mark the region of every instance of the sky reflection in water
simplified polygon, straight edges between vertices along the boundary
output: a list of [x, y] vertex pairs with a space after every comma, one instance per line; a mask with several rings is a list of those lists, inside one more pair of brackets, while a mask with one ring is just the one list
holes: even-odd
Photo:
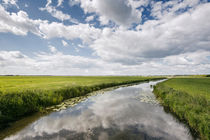
[[101, 140], [112, 139], [161, 139], [179, 140], [192, 139], [188, 129], [182, 124], [176, 121], [171, 115], [164, 112], [163, 108], [157, 102], [150, 86], [155, 84], [158, 82], [148, 82], [150, 83], [145, 83], [128, 87], [122, 87], [112, 91], [105, 92], [104, 94], [100, 94], [91, 97], [75, 106], [59, 112], [54, 112], [47, 116], [43, 117], [27, 127], [16, 134], [5, 139], [8, 140], [21, 140], [19, 139], [26, 140], [35, 139], [39, 140], [50, 139], [58, 140], [71, 139], [97, 139]]

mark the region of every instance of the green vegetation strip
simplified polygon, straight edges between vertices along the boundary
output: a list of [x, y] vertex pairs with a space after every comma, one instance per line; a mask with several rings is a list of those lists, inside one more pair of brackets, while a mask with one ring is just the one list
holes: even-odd
[[155, 94], [160, 100], [163, 105], [168, 108], [179, 117], [179, 119], [184, 121], [188, 123], [191, 128], [200, 135], [201, 139], [208, 140], [210, 139], [210, 78], [177, 78], [173, 79], [170, 79], [161, 83], [157, 84], [154, 88], [154, 92]]
[[45, 108], [50, 106], [59, 104], [65, 100], [70, 98], [82, 96], [94, 91], [106, 88], [120, 85], [129, 84], [146, 81], [153, 80], [163, 79], [163, 77], [151, 77], [129, 76], [92, 76], [87, 77], [77, 76], [0, 76], [0, 130], [10, 125], [10, 123], [20, 119], [21, 118], [32, 113], [44, 110]]

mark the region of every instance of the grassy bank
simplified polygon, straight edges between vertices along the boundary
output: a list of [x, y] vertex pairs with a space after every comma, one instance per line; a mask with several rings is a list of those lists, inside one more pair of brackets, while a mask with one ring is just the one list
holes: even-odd
[[0, 129], [7, 127], [10, 123], [19, 119], [24, 116], [32, 113], [37, 112], [49, 106], [58, 104], [67, 99], [84, 95], [93, 91], [99, 90], [101, 89], [119, 85], [128, 84], [145, 81], [161, 79], [160, 77], [151, 77], [129, 76], [101, 76], [87, 77], [77, 76], [73, 77], [67, 76], [0, 76]]
[[170, 79], [161, 83], [157, 84], [154, 89], [154, 92], [156, 95], [161, 101], [163, 105], [167, 107], [174, 113], [182, 120], [187, 122], [192, 129], [200, 135], [202, 139], [204, 139], [209, 140], [210, 138], [210, 88], [210, 78], [176, 78], [174, 79]]

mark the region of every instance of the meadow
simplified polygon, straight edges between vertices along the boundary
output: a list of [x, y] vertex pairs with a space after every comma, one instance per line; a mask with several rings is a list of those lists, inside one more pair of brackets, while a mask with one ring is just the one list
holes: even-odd
[[151, 77], [131, 76], [0, 76], [0, 91], [3, 92], [20, 91], [29, 90], [34, 90], [38, 89], [45, 90], [55, 90], [64, 88], [68, 87], [85, 86], [90, 86], [102, 84], [111, 83], [120, 83], [126, 81], [131, 81], [148, 79]]
[[163, 105], [176, 115], [181, 120], [186, 122], [194, 131], [196, 133], [200, 135], [201, 139], [208, 140], [210, 139], [210, 85], [210, 78], [173, 78], [158, 84], [154, 87], [154, 92], [157, 97], [158, 97], [162, 104]]
[[121, 85], [147, 81], [152, 80], [156, 80], [164, 78], [162, 77], [152, 77], [130, 76], [0, 76], [0, 129], [7, 127], [12, 124], [11, 122], [18, 120], [23, 117], [31, 114], [35, 112], [39, 112], [45, 109], [46, 107], [58, 104], [62, 102], [67, 99], [84, 95], [91, 92], [105, 88]]

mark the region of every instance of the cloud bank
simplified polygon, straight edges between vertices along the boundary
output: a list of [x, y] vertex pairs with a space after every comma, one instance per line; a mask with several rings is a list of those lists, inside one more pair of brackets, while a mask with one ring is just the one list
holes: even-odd
[[[92, 56], [69, 55], [57, 50], [55, 45], [49, 46], [50, 52], [34, 52], [36, 57], [28, 56], [19, 51], [8, 51], [0, 50], [0, 64], [2, 68], [0, 72], [2, 74], [14, 73], [13, 68], [24, 67], [32, 73], [42, 74], [47, 73], [44, 68], [52, 67], [56, 72], [48, 72], [52, 74], [57, 74], [61, 73], [70, 74], [84, 74], [84, 70], [88, 70], [87, 75], [102, 74], [126, 74], [136, 75], [147, 74], [188, 74], [209, 73], [210, 63], [210, 19], [209, 15], [210, 11], [210, 2], [196, 0], [192, 1], [188, 0], [161, 2], [142, 0], [117, 0], [113, 1], [109, 0], [69, 0], [70, 6], [79, 6], [84, 12], [84, 23], [80, 22], [74, 22], [73, 24], [66, 24], [62, 22], [44, 20], [38, 19], [32, 19], [25, 11], [21, 10], [17, 12], [9, 12], [4, 5], [0, 5], [0, 32], [5, 33], [10, 33], [21, 36], [27, 36], [29, 32], [36, 35], [45, 40], [60, 38], [63, 46], [68, 46], [68, 43], [64, 40], [73, 41], [78, 39], [82, 42], [75, 46], [81, 48], [87, 48], [91, 50]], [[57, 10], [57, 7], [62, 7], [64, 1], [58, 0], [56, 6], [52, 6], [52, 1], [48, 0], [42, 11], [46, 11], [56, 18], [62, 21], [68, 20], [72, 23], [73, 18], [69, 15]], [[16, 1], [4, 1], [4, 3], [16, 4]], [[151, 11], [145, 15], [145, 9]], [[99, 25], [94, 25], [99, 21]]]

